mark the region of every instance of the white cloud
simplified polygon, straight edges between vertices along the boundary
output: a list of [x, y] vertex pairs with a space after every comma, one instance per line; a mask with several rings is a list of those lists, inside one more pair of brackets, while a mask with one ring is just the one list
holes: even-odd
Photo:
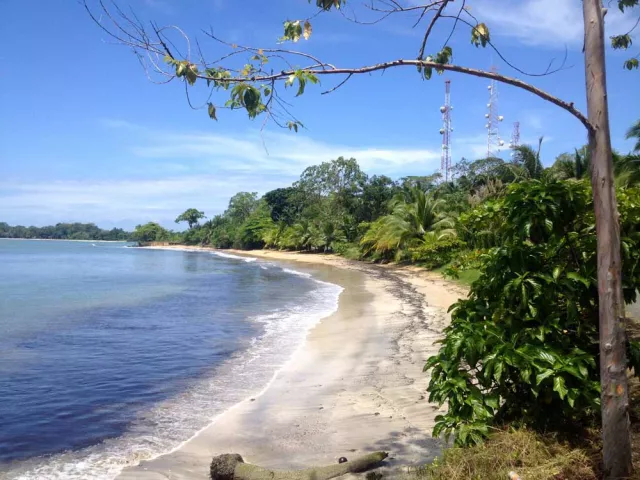
[[2, 204], [0, 211], [3, 220], [12, 223], [24, 223], [27, 214], [31, 223], [48, 224], [64, 221], [93, 221], [97, 223], [122, 224], [130, 228], [134, 223], [154, 220], [171, 227], [173, 219], [186, 208], [197, 207], [212, 215], [225, 209], [230, 197], [239, 191], [256, 191], [263, 192], [281, 186], [281, 181], [266, 177], [252, 180], [244, 176], [223, 176], [200, 175], [172, 177], [156, 180], [76, 181], [40, 182], [17, 184], [0, 182]]
[[[363, 169], [369, 172], [393, 174], [402, 169], [418, 167], [422, 170], [431, 171], [438, 168], [440, 151], [435, 149], [401, 148], [382, 146], [353, 146], [320, 142], [302, 134], [284, 133], [268, 131], [261, 136], [258, 131], [250, 131], [239, 134], [197, 133], [175, 133], [147, 130], [147, 134], [140, 137], [140, 144], [132, 148], [132, 153], [140, 158], [155, 159], [185, 160], [196, 159], [213, 167], [236, 172], [244, 172], [259, 168], [264, 172], [292, 176], [298, 176], [304, 168], [342, 156], [356, 158]], [[111, 121], [110, 126], [129, 128], [139, 131], [141, 127]]]
[[472, 161], [476, 159], [487, 157], [487, 136], [480, 134], [469, 136], [453, 137], [452, 142], [452, 152], [456, 160], [462, 157]]
[[[493, 35], [503, 35], [516, 38], [526, 44], [537, 46], [549, 46], [562, 48], [566, 45], [574, 47], [581, 46], [583, 41], [583, 15], [580, 1], [572, 0], [477, 0], [473, 6], [473, 12], [478, 18], [487, 23]], [[623, 15], [613, 3], [605, 18], [605, 23], [608, 34], [624, 33], [630, 29], [635, 21], [629, 14]]]

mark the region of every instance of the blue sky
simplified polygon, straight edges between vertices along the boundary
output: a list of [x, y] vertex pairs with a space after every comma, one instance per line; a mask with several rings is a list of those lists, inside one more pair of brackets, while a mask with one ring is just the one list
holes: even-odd
[[[126, 227], [152, 220], [174, 228], [173, 219], [186, 208], [197, 207], [211, 216], [224, 210], [230, 196], [239, 191], [265, 191], [292, 183], [306, 166], [341, 156], [355, 156], [366, 172], [396, 176], [429, 174], [440, 168], [440, 110], [444, 94], [444, 77], [452, 80], [453, 125], [453, 157], [481, 158], [486, 152], [485, 116], [488, 81], [449, 73], [423, 82], [412, 67], [354, 78], [331, 95], [319, 95], [336, 83], [328, 78], [292, 102], [294, 114], [308, 127], [296, 135], [269, 124], [261, 134], [262, 119], [251, 121], [241, 112], [218, 111], [218, 123], [188, 106], [181, 84], [157, 85], [149, 82], [138, 62], [128, 49], [114, 44], [89, 18], [77, 0], [4, 0], [0, 24], [0, 41], [6, 46], [0, 54], [0, 220], [13, 224], [42, 225], [65, 221], [92, 221], [103, 227]], [[510, 60], [528, 71], [544, 71], [550, 59], [568, 55], [566, 69], [551, 76], [527, 79], [500, 62], [494, 54], [470, 45], [468, 28], [460, 28], [453, 41], [454, 63], [486, 69], [495, 62], [504, 74], [519, 76], [585, 110], [584, 75], [580, 2], [576, 0], [471, 0], [472, 12], [490, 26], [493, 41]], [[220, 56], [224, 51], [201, 36], [200, 29], [212, 27], [218, 36], [238, 44], [274, 48], [285, 19], [307, 18], [313, 11], [306, 0], [119, 0], [120, 5], [133, 7], [141, 19], [181, 26], [190, 36], [200, 35], [206, 55]], [[373, 26], [354, 25], [335, 13], [315, 18], [312, 38], [295, 46], [339, 66], [359, 66], [399, 58], [416, 58], [424, 26], [412, 29], [414, 18], [400, 15]], [[549, 165], [558, 154], [586, 143], [583, 127], [570, 115], [528, 93], [500, 85], [501, 136], [508, 141], [513, 121], [520, 120], [522, 141], [530, 144], [544, 134], [543, 159]], [[621, 69], [625, 53], [608, 51], [609, 97], [614, 147], [626, 153], [632, 146], [623, 133], [638, 117], [640, 74]], [[622, 16], [612, 7], [607, 17], [609, 34], [625, 32], [636, 20], [630, 15]], [[445, 22], [432, 33], [427, 52], [439, 50], [451, 24]], [[206, 101], [206, 90], [195, 87], [193, 101]], [[348, 0], [359, 13], [362, 0]], [[217, 104], [225, 102], [222, 96], [212, 97]]]

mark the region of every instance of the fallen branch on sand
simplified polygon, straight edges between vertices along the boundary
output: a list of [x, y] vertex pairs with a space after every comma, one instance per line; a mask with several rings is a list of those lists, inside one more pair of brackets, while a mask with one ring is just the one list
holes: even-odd
[[302, 470], [282, 471], [273, 471], [254, 465], [245, 463], [240, 454], [225, 454], [213, 457], [210, 468], [210, 480], [326, 480], [350, 473], [360, 473], [376, 467], [389, 455], [385, 452], [374, 452], [351, 461], [320, 467], [314, 467]]

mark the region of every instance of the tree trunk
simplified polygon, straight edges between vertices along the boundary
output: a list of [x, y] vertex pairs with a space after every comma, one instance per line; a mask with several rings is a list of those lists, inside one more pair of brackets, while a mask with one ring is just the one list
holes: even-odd
[[599, 308], [599, 326], [603, 448], [603, 459], [605, 478], [610, 479], [628, 478], [632, 471], [628, 398], [625, 322], [621, 280], [620, 238], [617, 205], [614, 184], [606, 80], [604, 32], [604, 17], [601, 0], [583, 0], [585, 35], [585, 62], [588, 118], [592, 128], [589, 134], [589, 146], [591, 154], [593, 196], [596, 222]]
[[350, 473], [360, 473], [376, 467], [388, 456], [386, 452], [374, 452], [351, 461], [322, 467], [314, 467], [302, 470], [280, 471], [273, 471], [254, 465], [245, 463], [239, 454], [226, 454], [213, 457], [210, 468], [210, 480], [327, 480]]

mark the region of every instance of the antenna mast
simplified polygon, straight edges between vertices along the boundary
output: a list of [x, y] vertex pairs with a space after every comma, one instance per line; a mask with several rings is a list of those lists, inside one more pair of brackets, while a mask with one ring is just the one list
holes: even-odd
[[439, 108], [442, 115], [443, 125], [439, 132], [442, 136], [441, 172], [445, 182], [449, 182], [449, 177], [451, 165], [451, 134], [453, 130], [451, 122], [451, 111], [453, 108], [450, 101], [450, 87], [451, 81], [447, 79], [445, 82], [445, 104]]
[[[511, 140], [510, 145], [509, 143], [509, 148], [513, 150], [520, 146], [520, 123], [521, 122], [517, 121], [513, 123], [513, 128]], [[515, 155], [512, 151], [511, 156]]]
[[[491, 80], [491, 84], [487, 87], [489, 92], [489, 102], [487, 106], [488, 111], [485, 115], [487, 122], [484, 127], [487, 129], [487, 158], [492, 157], [497, 157], [500, 152], [500, 148], [504, 145], [504, 141], [500, 138], [499, 129], [499, 123], [503, 121], [504, 117], [498, 114], [498, 84], [495, 80]], [[497, 72], [497, 68], [493, 65], [490, 70], [495, 73]]]

